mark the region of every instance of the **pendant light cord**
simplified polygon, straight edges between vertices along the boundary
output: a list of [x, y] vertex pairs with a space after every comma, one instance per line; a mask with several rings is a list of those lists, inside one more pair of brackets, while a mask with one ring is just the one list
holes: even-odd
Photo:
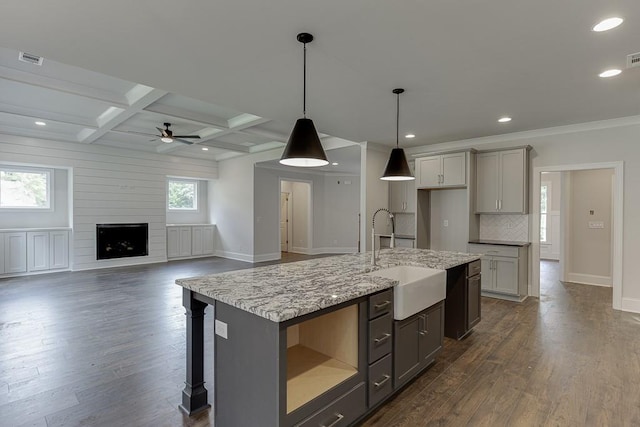
[[306, 43], [303, 43], [303, 96], [303, 117], [306, 118]]
[[400, 93], [397, 93], [397, 116], [396, 125], [397, 123], [396, 130], [396, 148], [399, 148], [399, 99]]

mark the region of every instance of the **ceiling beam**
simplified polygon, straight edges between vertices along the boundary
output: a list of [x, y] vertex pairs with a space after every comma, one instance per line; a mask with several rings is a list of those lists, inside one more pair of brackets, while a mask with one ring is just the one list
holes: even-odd
[[132, 103], [123, 109], [119, 108], [114, 108], [112, 113], [103, 118], [99, 128], [92, 132], [82, 132], [78, 136], [79, 142], [92, 143], [125, 121], [141, 111], [146, 107], [155, 102], [167, 94], [168, 92], [141, 85], [138, 85], [128, 92], [127, 97]]
[[[194, 141], [194, 145], [200, 145], [208, 147], [212, 147], [240, 153], [250, 153], [250, 147], [242, 146], [230, 143], [220, 141], [216, 141], [212, 139], [203, 139], [196, 141]], [[181, 142], [175, 142], [173, 143], [165, 144], [158, 146], [156, 150], [158, 153], [162, 153], [166, 154], [179, 149], [183, 149], [190, 146], [190, 145], [179, 143]], [[203, 145], [201, 144], [206, 141], [208, 145]]]
[[47, 122], [92, 128], [96, 127], [95, 121], [89, 120], [76, 116], [41, 110], [38, 110], [0, 103], [0, 114], [29, 119], [34, 121], [41, 120], [46, 120]]
[[66, 81], [52, 78], [27, 72], [0, 65], [0, 78], [7, 80], [73, 95], [103, 102], [115, 106], [124, 108], [128, 105], [126, 97], [119, 94]]
[[150, 112], [167, 116], [167, 117], [179, 119], [193, 124], [208, 127], [212, 127], [224, 130], [228, 128], [227, 121], [221, 118], [184, 109], [167, 105], [157, 104], [148, 106], [143, 110]]

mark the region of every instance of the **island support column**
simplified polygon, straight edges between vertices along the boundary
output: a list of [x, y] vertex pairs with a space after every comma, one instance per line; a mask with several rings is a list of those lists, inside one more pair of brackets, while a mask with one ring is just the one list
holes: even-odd
[[187, 321], [186, 348], [186, 376], [185, 387], [182, 393], [182, 403], [178, 407], [189, 416], [211, 407], [208, 403], [207, 389], [204, 386], [204, 317], [207, 304], [199, 301], [193, 298], [193, 292], [185, 288], [183, 291], [183, 305], [186, 310]]

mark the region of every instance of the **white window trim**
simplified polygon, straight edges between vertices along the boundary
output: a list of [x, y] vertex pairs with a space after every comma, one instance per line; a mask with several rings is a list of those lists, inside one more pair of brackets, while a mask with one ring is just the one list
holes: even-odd
[[[167, 211], [172, 212], [199, 212], [199, 202], [198, 198], [199, 186], [198, 180], [193, 179], [189, 179], [167, 178], [166, 197], [166, 201]], [[194, 208], [173, 208], [169, 207], [169, 196], [168, 198], [169, 191], [169, 187], [171, 182], [175, 182], [186, 183], [194, 184], [195, 188], [194, 195]]]
[[54, 188], [54, 170], [50, 168], [43, 168], [23, 166], [18, 166], [0, 165], [0, 170], [10, 172], [39, 173], [45, 173], [47, 177], [47, 187], [46, 189], [48, 202], [47, 206], [41, 207], [15, 206], [16, 207], [8, 206], [0, 206], [0, 211], [23, 212], [50, 212], [54, 210], [54, 195], [52, 190]]

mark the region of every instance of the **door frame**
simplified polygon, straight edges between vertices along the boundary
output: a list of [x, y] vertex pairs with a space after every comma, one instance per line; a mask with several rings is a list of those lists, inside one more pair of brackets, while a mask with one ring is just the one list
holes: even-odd
[[[287, 236], [286, 249], [285, 253], [290, 251], [290, 247], [292, 232], [292, 227], [293, 223], [292, 218], [292, 203], [291, 201], [292, 193], [287, 191], [281, 191], [281, 198], [283, 194], [287, 194], [286, 203], [287, 217], [286, 230]], [[280, 206], [280, 210], [279, 217], [281, 224], [282, 218], [282, 206]], [[282, 237], [280, 234], [280, 247], [282, 253]]]
[[624, 161], [612, 162], [563, 165], [535, 167], [533, 175], [533, 203], [531, 227], [531, 237], [532, 256], [531, 279], [529, 289], [529, 296], [540, 297], [540, 196], [541, 172], [563, 172], [580, 170], [609, 169], [614, 169], [613, 202], [612, 259], [613, 309], [622, 310], [622, 284], [623, 262], [623, 213]]
[[[288, 212], [290, 221], [289, 220], [290, 228], [288, 229], [289, 235], [289, 244], [288, 246], [289, 252], [302, 253], [310, 255], [313, 254], [313, 229], [314, 225], [313, 204], [313, 181], [309, 180], [290, 178], [279, 176], [278, 200], [280, 201], [280, 194], [283, 192], [282, 187], [282, 182], [301, 183], [309, 185], [309, 193], [307, 203], [307, 230], [306, 230], [308, 246], [304, 252], [294, 252], [293, 250], [294, 246], [292, 242], [293, 234], [293, 228], [294, 214], [291, 200], [293, 197], [293, 193], [289, 192]], [[278, 229], [278, 248], [282, 248], [280, 232]], [[278, 208], [278, 228], [281, 220], [281, 210], [279, 205]]]

